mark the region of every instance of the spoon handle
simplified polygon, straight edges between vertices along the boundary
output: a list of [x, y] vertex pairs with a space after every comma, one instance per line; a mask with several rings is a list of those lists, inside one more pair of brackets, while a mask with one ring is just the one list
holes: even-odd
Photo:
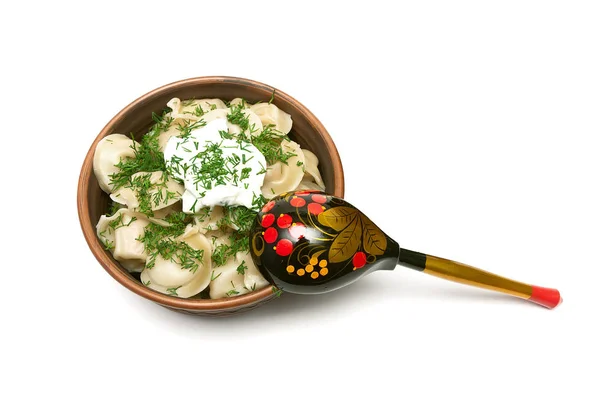
[[535, 303], [551, 309], [555, 307], [563, 301], [558, 290], [530, 285], [496, 275], [491, 273], [465, 264], [417, 252], [401, 248], [397, 264], [448, 280], [512, 295]]

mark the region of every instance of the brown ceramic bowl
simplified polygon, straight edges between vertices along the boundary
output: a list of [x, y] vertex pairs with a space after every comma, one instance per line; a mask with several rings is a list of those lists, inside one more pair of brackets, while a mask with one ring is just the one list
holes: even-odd
[[169, 296], [147, 288], [120, 266], [103, 246], [97, 237], [95, 227], [101, 215], [107, 212], [110, 198], [100, 188], [93, 172], [93, 156], [97, 143], [104, 137], [113, 133], [134, 134], [137, 140], [152, 126], [151, 112], [160, 113], [171, 98], [176, 97], [183, 99], [194, 98], [219, 98], [227, 101], [240, 96], [251, 102], [268, 101], [274, 91], [274, 104], [292, 116], [293, 126], [290, 136], [304, 148], [309, 149], [317, 155], [320, 161], [319, 168], [325, 183], [327, 192], [340, 197], [344, 196], [344, 179], [341, 161], [335, 145], [323, 125], [306, 107], [290, 96], [268, 85], [247, 79], [231, 77], [200, 77], [183, 80], [157, 88], [135, 100], [121, 111], [106, 125], [93, 142], [84, 160], [78, 184], [78, 210], [80, 222], [85, 238], [93, 254], [108, 273], [120, 283], [133, 292], [160, 305], [178, 311], [201, 315], [225, 315], [253, 308], [266, 302], [275, 297], [271, 286], [258, 291], [236, 297], [220, 299], [185, 299]]

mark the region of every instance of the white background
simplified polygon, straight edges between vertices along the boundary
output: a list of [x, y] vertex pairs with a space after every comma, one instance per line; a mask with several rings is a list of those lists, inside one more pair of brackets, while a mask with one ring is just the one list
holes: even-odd
[[[76, 2], [13, 2], [2, 5], [0, 29], [2, 40], [1, 82], [2, 138], [2, 269], [0, 354], [1, 398], [192, 398], [196, 399], [253, 398], [319, 398], [598, 399], [598, 356], [599, 198], [600, 18], [598, 2], [564, 1], [343, 2], [196, 1], [190, 2]], [[469, 263], [512, 278], [561, 290], [565, 303], [552, 311], [515, 299], [443, 281], [406, 269], [376, 273], [348, 288], [326, 295], [307, 297], [287, 295], [249, 313], [227, 319], [207, 319], [177, 314], [157, 306], [120, 287], [96, 262], [82, 237], [76, 213], [76, 185], [81, 164], [92, 141], [109, 119], [132, 100], [154, 88], [179, 79], [208, 75], [242, 76], [264, 82], [295, 96], [321, 119], [338, 146], [346, 173], [346, 198], [361, 209], [404, 247]]]

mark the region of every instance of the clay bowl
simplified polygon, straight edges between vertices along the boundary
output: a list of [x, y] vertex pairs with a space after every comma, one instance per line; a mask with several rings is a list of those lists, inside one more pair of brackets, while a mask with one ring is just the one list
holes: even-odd
[[325, 183], [327, 192], [340, 197], [344, 196], [344, 179], [341, 161], [333, 141], [320, 121], [302, 104], [290, 96], [268, 85], [243, 78], [214, 76], [187, 79], [169, 84], [153, 90], [134, 101], [118, 113], [102, 130], [91, 145], [83, 163], [78, 184], [78, 213], [83, 233], [91, 251], [105, 270], [117, 281], [128, 289], [145, 298], [173, 310], [199, 315], [227, 315], [256, 307], [274, 298], [275, 294], [271, 286], [255, 292], [235, 297], [220, 299], [184, 299], [170, 296], [148, 289], [123, 268], [102, 245], [96, 235], [95, 226], [101, 215], [108, 211], [109, 197], [99, 187], [93, 172], [93, 156], [96, 145], [104, 137], [113, 133], [134, 134], [137, 140], [152, 126], [151, 112], [160, 113], [171, 98], [219, 98], [227, 101], [240, 96], [251, 102], [266, 101], [275, 93], [273, 103], [278, 107], [292, 116], [294, 126], [289, 136], [304, 148], [309, 149], [317, 155], [320, 161], [320, 170]]

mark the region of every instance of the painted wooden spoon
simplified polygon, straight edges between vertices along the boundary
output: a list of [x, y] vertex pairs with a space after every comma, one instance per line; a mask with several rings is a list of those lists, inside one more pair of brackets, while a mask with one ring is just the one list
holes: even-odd
[[551, 309], [557, 306], [562, 301], [559, 290], [530, 285], [509, 279], [457, 262], [401, 248], [398, 243], [388, 236], [360, 211], [343, 199], [316, 191], [300, 190], [279, 195], [267, 203], [258, 214], [250, 235], [251, 253], [254, 261], [265, 277], [282, 291], [300, 294], [315, 294], [329, 292], [347, 285], [372, 271], [381, 270], [392, 270], [399, 265], [442, 278], [507, 294], [525, 299]]

